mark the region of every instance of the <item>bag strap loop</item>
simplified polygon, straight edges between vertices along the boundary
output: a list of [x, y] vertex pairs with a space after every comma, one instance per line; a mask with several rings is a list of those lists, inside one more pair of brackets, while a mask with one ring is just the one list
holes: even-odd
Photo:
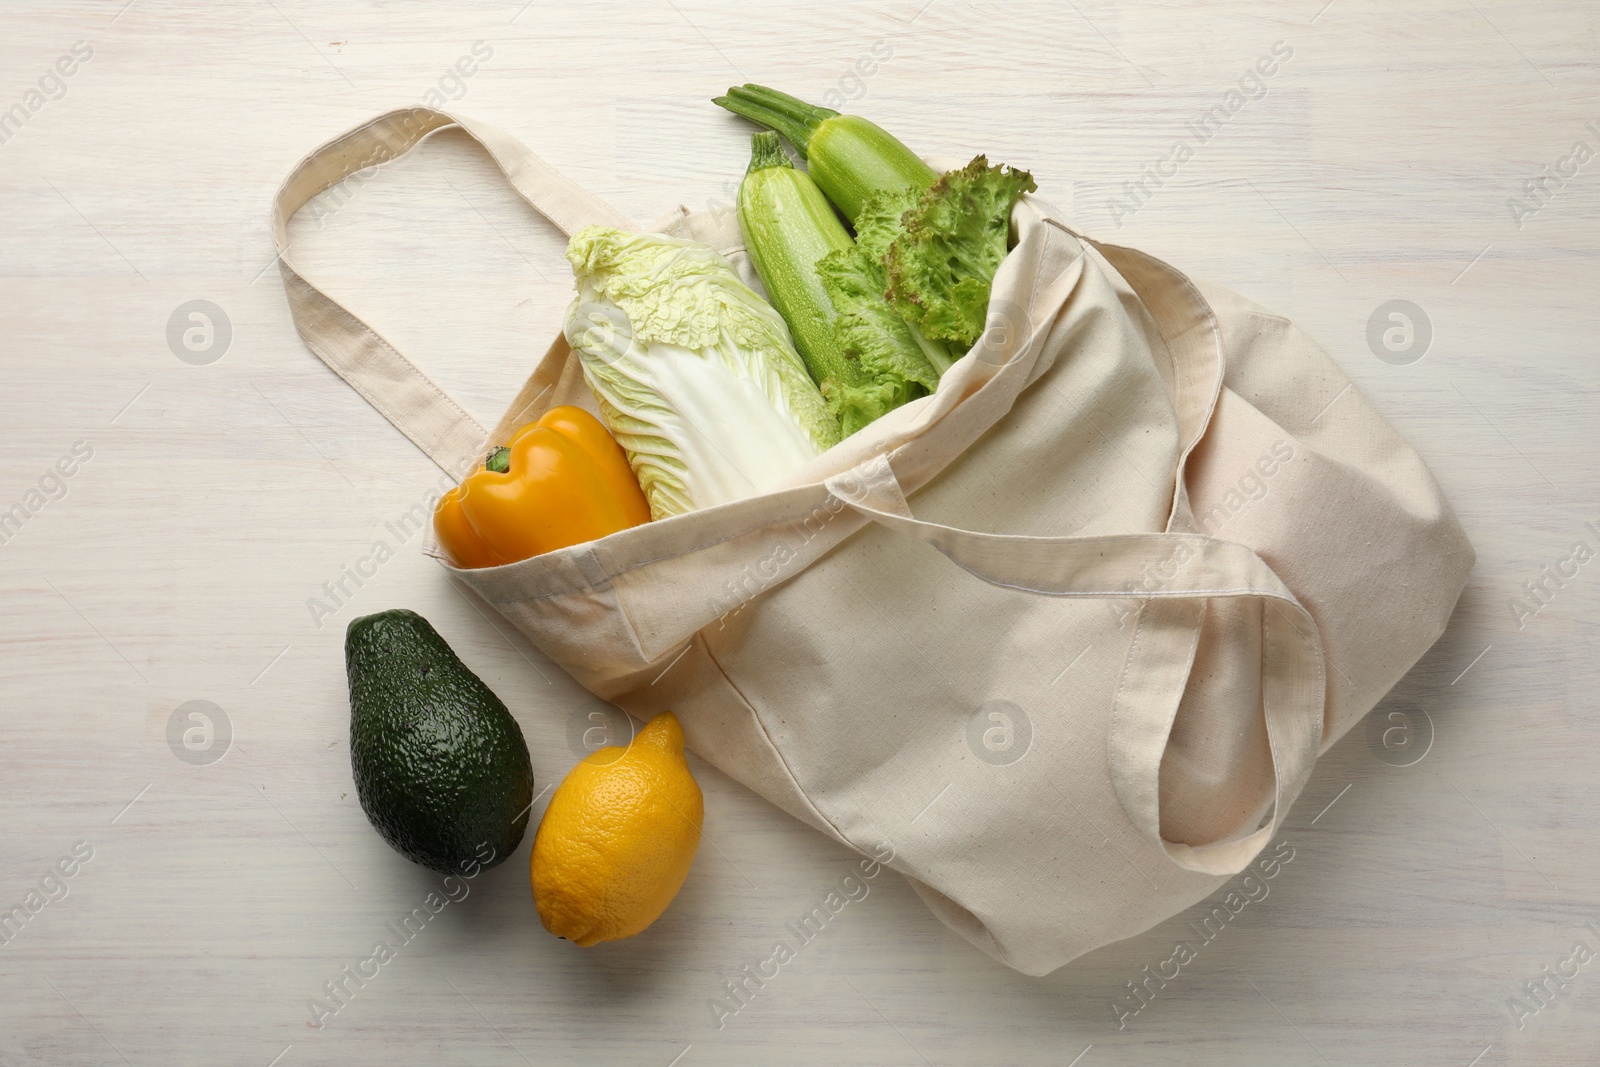
[[1117, 271], [1139, 297], [1155, 324], [1172, 358], [1172, 399], [1180, 434], [1180, 455], [1168, 527], [1169, 531], [1197, 531], [1189, 506], [1184, 472], [1191, 455], [1207, 431], [1222, 388], [1225, 370], [1221, 340], [1214, 314], [1191, 280], [1176, 268], [1137, 249], [1103, 243], [1080, 233], [1051, 214], [1044, 214], [1044, 220], [1095, 249]]
[[[1272, 837], [1311, 774], [1321, 736], [1325, 685], [1320, 638], [1310, 615], [1272, 570], [1249, 547], [1187, 532], [1077, 537], [1047, 537], [985, 533], [914, 519], [888, 458], [880, 456], [826, 481], [828, 490], [850, 507], [879, 524], [935, 548], [960, 567], [989, 584], [1041, 596], [1094, 599], [1144, 599], [1115, 699], [1109, 746], [1112, 776], [1121, 803], [1136, 827], [1181, 868], [1215, 876], [1243, 870]], [[1274, 806], [1270, 822], [1241, 838], [1191, 845], [1166, 841], [1160, 836], [1159, 781], [1161, 759], [1188, 681], [1207, 599], [1253, 597], [1263, 601], [1261, 670], [1264, 712], [1274, 773]], [[1159, 584], [1130, 591], [1126, 577], [1155, 570]]]
[[289, 256], [288, 222], [310, 199], [357, 174], [393, 161], [439, 130], [458, 127], [485, 149], [524, 201], [568, 236], [590, 223], [633, 229], [633, 222], [553, 169], [514, 137], [490, 125], [426, 106], [391, 110], [332, 139], [306, 155], [285, 180], [274, 198], [273, 233], [280, 270], [295, 326], [308, 347], [445, 471], [459, 479], [481, 459], [488, 442], [485, 428], [374, 329], [304, 278]]

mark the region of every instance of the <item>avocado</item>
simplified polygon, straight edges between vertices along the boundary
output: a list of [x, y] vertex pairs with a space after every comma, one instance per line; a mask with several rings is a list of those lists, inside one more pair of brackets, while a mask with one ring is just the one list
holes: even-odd
[[521, 841], [528, 822], [534, 784], [529, 753], [518, 724], [501, 701], [459, 658], [428, 622], [414, 611], [396, 609], [354, 619], [348, 626], [345, 646], [351, 709], [351, 764], [360, 802], [371, 823], [396, 851], [431, 870], [457, 874], [477, 863], [490, 868], [509, 858]]

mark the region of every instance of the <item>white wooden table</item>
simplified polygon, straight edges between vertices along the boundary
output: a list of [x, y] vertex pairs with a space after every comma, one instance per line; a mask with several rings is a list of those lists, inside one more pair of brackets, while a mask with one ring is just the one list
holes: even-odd
[[[6, 0], [1, 22], [0, 161], [0, 509], [22, 504], [27, 519], [0, 535], [0, 907], [39, 905], [0, 949], [0, 1064], [952, 1064], [1591, 1065], [1600, 1060], [1600, 960], [1576, 962], [1575, 941], [1600, 954], [1599, 562], [1578, 569], [1533, 615], [1509, 605], [1580, 540], [1600, 549], [1596, 271], [1600, 264], [1600, 4], [1504, 2], [1158, 3], [920, 0], [843, 4], [308, 3], [304, 0]], [[387, 848], [363, 818], [350, 779], [341, 632], [351, 616], [402, 605], [427, 615], [518, 715], [541, 782], [556, 782], [576, 758], [567, 737], [597, 703], [388, 527], [437, 477], [428, 461], [306, 351], [289, 322], [266, 227], [272, 190], [305, 150], [367, 116], [436, 93], [452, 107], [505, 127], [634, 218], [727, 196], [745, 165], [749, 131], [707, 98], [745, 79], [847, 101], [925, 152], [1022, 164], [1090, 233], [1135, 244], [1302, 322], [1426, 456], [1469, 528], [1480, 562], [1449, 632], [1379, 710], [1404, 712], [1386, 747], [1360, 727], [1324, 759], [1284, 832], [1296, 855], [1272, 888], [1120, 1031], [1110, 1003], [1171, 947], [1188, 914], [1038, 980], [1007, 972], [945, 929], [889, 874], [720, 1029], [707, 1004], [851, 866], [852, 857], [701, 763], [708, 836], [680, 898], [645, 936], [583, 952], [542, 932], [527, 896], [526, 851], [480, 879], [316, 1029], [308, 1006], [436, 884]], [[571, 286], [558, 241], [459, 134], [445, 134], [293, 231], [299, 260], [487, 420], [497, 416], [557, 326]], [[1369, 347], [1368, 319], [1389, 300], [1412, 301], [1432, 325], [1426, 351]], [[331, 619], [314, 620], [307, 603], [382, 538], [397, 551]], [[1187, 131], [1260, 61], [1276, 69], [1208, 140]], [[217, 730], [187, 763], [168, 731], [204, 700]], [[181, 337], [195, 300], [213, 303], [215, 335]], [[1566, 966], [1536, 1014], [1524, 984]], [[1150, 166], [1170, 175], [1131, 194]]]

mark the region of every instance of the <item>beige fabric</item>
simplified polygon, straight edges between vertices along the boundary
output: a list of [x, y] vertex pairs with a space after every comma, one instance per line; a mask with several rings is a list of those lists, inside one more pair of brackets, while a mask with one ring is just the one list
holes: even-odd
[[[517, 190], [539, 213], [568, 234], [596, 222], [630, 229], [633, 223], [553, 170], [518, 141], [490, 126], [424, 106], [390, 111], [323, 144], [302, 159], [281, 186], [274, 201], [273, 230], [279, 266], [296, 326], [306, 345], [445, 471], [460, 477], [481, 459], [488, 437], [482, 427], [381, 336], [302, 277], [289, 256], [288, 221], [314, 197], [366, 169], [391, 162], [440, 129], [459, 126], [486, 149]], [[566, 353], [564, 340], [553, 351]]]
[[[675, 709], [696, 752], [802, 820], [864, 854], [887, 842], [899, 870], [940, 918], [987, 953], [1024, 972], [1041, 975], [1098, 946], [1139, 932], [1207, 895], [1247, 864], [1278, 829], [1322, 751], [1359, 719], [1442, 632], [1474, 557], [1425, 466], [1303, 333], [1224, 290], [1198, 288], [1177, 271], [1139, 252], [1083, 240], [1044, 202], [1030, 197], [1013, 214], [1019, 240], [996, 277], [988, 332], [930, 396], [899, 409], [823, 455], [776, 493], [654, 523], [506, 567], [455, 572], [586, 687], [640, 717]], [[284, 265], [289, 303], [307, 343], [448, 470], [479, 455], [482, 431], [373, 333]], [[498, 132], [463, 122], [493, 153], [524, 197], [566, 229], [607, 214]], [[593, 404], [569, 350], [557, 339], [501, 422], [497, 438], [558, 403]], [[279, 197], [279, 228], [308, 189], [343, 171], [355, 131], [310, 157]], [[732, 215], [682, 212], [659, 227], [712, 243], [750, 276]]]

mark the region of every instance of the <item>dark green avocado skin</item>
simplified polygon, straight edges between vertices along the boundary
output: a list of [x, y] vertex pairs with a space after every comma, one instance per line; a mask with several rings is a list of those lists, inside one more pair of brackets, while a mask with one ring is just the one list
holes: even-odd
[[397, 609], [353, 619], [346, 632], [346, 657], [351, 709], [351, 756], [353, 777], [364, 812], [391, 847], [420, 865], [439, 872], [460, 874], [477, 862], [489, 868], [507, 859], [519, 845], [527, 826], [534, 785], [528, 750], [518, 724], [498, 697], [458, 657], [431, 625], [414, 611]]

